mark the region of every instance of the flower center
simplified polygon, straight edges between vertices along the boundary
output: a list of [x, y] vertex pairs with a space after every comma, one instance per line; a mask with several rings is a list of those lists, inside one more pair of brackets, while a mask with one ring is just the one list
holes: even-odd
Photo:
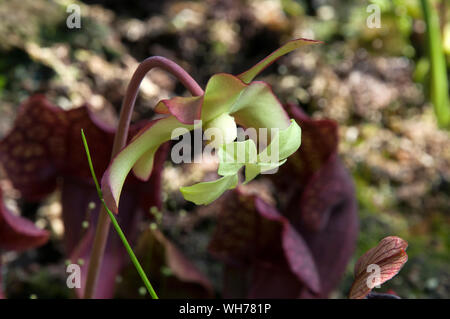
[[213, 119], [206, 124], [205, 131], [205, 135], [210, 139], [210, 143], [214, 142], [214, 147], [217, 148], [224, 144], [227, 144], [232, 142], [236, 139], [237, 135], [237, 126], [235, 121], [233, 117], [226, 113], [224, 113], [219, 116]]

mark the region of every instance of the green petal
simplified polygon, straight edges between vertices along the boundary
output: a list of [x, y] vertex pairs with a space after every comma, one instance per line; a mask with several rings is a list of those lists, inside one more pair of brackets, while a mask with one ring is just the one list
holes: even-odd
[[206, 205], [212, 202], [221, 196], [226, 190], [231, 189], [236, 187], [238, 183], [238, 177], [235, 173], [235, 175], [225, 176], [214, 181], [206, 182], [199, 183], [194, 185], [180, 188], [181, 194], [182, 192], [184, 198], [198, 205]]
[[172, 114], [181, 122], [185, 124], [192, 124], [194, 120], [201, 119], [205, 124], [210, 121], [223, 114], [228, 113], [232, 106], [238, 98], [242, 91], [248, 86], [232, 74], [219, 73], [212, 76], [208, 82], [203, 96], [187, 97], [174, 97], [170, 99], [166, 99], [159, 101], [155, 108], [156, 112], [164, 114]]
[[[301, 146], [301, 129], [295, 121], [291, 118], [291, 125], [286, 129], [280, 130], [266, 149], [263, 150], [258, 156], [258, 163], [250, 163], [245, 165], [245, 184], [254, 179], [257, 175], [274, 169], [282, 165], [286, 162], [286, 158], [293, 154]], [[270, 159], [269, 151], [273, 151], [271, 147], [279, 147], [276, 162], [269, 162], [266, 160]]]
[[279, 131], [279, 142], [280, 148], [279, 152], [280, 160], [282, 160], [288, 157], [297, 151], [301, 144], [301, 129], [299, 125], [294, 121], [296, 120], [291, 119], [291, 125], [287, 129]]
[[219, 73], [212, 76], [208, 82], [205, 91], [204, 99], [202, 107], [201, 119], [206, 123], [211, 120], [225, 113], [228, 113], [232, 106], [238, 98], [243, 90], [247, 85], [237, 78], [232, 75], [223, 73]]
[[[288, 157], [296, 151], [300, 147], [301, 143], [301, 129], [295, 121], [296, 120], [291, 119], [291, 123], [288, 128], [279, 131], [277, 135], [274, 136], [270, 144], [259, 154], [258, 158], [258, 162], [263, 163], [269, 163], [269, 158], [272, 163], [280, 161]], [[273, 159], [270, 155], [277, 150], [278, 147], [278, 154], [277, 158]]]
[[225, 176], [237, 174], [240, 168], [247, 163], [256, 163], [257, 159], [257, 149], [254, 141], [249, 139], [249, 140], [239, 142], [235, 142], [224, 145], [220, 148], [218, 154], [220, 162], [218, 172], [219, 175]]
[[239, 97], [233, 105], [229, 112], [233, 115], [237, 123], [238, 123], [246, 128], [253, 128], [257, 130], [260, 128], [267, 128], [270, 130], [271, 128], [286, 129], [290, 124], [288, 115], [278, 100], [273, 93], [269, 85], [263, 82], [252, 82], [248, 87], [243, 90]]
[[132, 169], [136, 177], [142, 180], [148, 180], [152, 172], [154, 159], [156, 152], [159, 149], [156, 147], [151, 149], [150, 149], [142, 155], [139, 159], [135, 164]]
[[245, 179], [244, 184], [246, 184], [251, 181], [255, 178], [260, 174], [274, 169], [284, 164], [287, 160], [288, 159], [285, 159], [277, 163], [264, 163], [246, 164], [245, 167]]
[[250, 83], [256, 76], [268, 66], [274, 62], [279, 58], [284, 55], [300, 47], [301, 46], [311, 44], [320, 43], [319, 41], [304, 39], [296, 39], [288, 42], [251, 68], [238, 76], [242, 81], [246, 83]]
[[[219, 148], [221, 146], [232, 142], [236, 139], [237, 135], [237, 126], [234, 118], [227, 113], [223, 113], [223, 114], [219, 116], [208, 122], [204, 129], [206, 134], [208, 130], [213, 130], [213, 132], [215, 148]], [[212, 137], [211, 135], [207, 137]]]
[[138, 177], [144, 180], [148, 179], [151, 173], [153, 162], [153, 158], [154, 154], [161, 144], [171, 139], [173, 130], [182, 127], [192, 131], [194, 126], [182, 124], [173, 116], [157, 120], [153, 122], [147, 127], [142, 130], [114, 159], [103, 176], [102, 183], [102, 190], [108, 206], [112, 211], [117, 212], [120, 196], [124, 182], [132, 167], [136, 165], [135, 172]]

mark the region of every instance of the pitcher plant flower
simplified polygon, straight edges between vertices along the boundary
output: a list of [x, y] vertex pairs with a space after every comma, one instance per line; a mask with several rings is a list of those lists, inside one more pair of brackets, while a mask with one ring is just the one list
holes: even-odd
[[[221, 73], [213, 75], [208, 82], [204, 91], [180, 66], [162, 57], [151, 57], [143, 61], [136, 70], [130, 82], [123, 102], [117, 130], [98, 119], [86, 105], [76, 109], [64, 111], [52, 105], [41, 95], [33, 96], [22, 105], [13, 130], [0, 143], [0, 160], [13, 184], [27, 200], [40, 200], [57, 188], [62, 189], [62, 204], [65, 229], [65, 250], [71, 260], [83, 260], [82, 288], [77, 290], [78, 296], [88, 298], [107, 298], [113, 296], [116, 276], [124, 265], [124, 251], [116, 234], [108, 236], [110, 220], [96, 195], [96, 190], [92, 182], [80, 137], [80, 129], [84, 130], [94, 152], [93, 161], [95, 170], [102, 178], [101, 186], [106, 206], [115, 213], [122, 212], [118, 217], [126, 235], [132, 240], [136, 237], [136, 225], [143, 216], [136, 212], [147, 211], [153, 206], [160, 207], [160, 177], [163, 163], [167, 155], [167, 142], [195, 128], [200, 120], [206, 132], [210, 129], [215, 131], [210, 147], [216, 151], [220, 160], [218, 173], [221, 177], [214, 181], [200, 183], [180, 189], [185, 199], [200, 205], [212, 203], [227, 190], [237, 187], [239, 170], [245, 166], [245, 185], [261, 173], [271, 171], [286, 163], [287, 158], [297, 151], [301, 143], [301, 130], [295, 119], [291, 119], [267, 83], [252, 80], [264, 69], [282, 56], [301, 46], [319, 42], [314, 40], [299, 39], [290, 41], [245, 72], [237, 76]], [[130, 126], [131, 115], [141, 81], [153, 67], [159, 67], [175, 75], [190, 92], [192, 97], [175, 97], [159, 101], [154, 110], [163, 117]], [[258, 130], [256, 139], [236, 140], [238, 130], [237, 125]], [[212, 289], [207, 281], [199, 274], [193, 282], [203, 287], [209, 295]], [[271, 131], [261, 144], [260, 130]], [[183, 263], [188, 272], [196, 268], [188, 263]], [[236, 157], [236, 150], [244, 154], [244, 159]], [[161, 239], [165, 246], [173, 248], [169, 241]], [[82, 225], [90, 215], [87, 230]], [[130, 170], [135, 174], [127, 179]], [[121, 193], [125, 194], [119, 206]], [[259, 138], [259, 151], [256, 145]]]
[[[237, 76], [224, 73], [215, 74], [209, 80], [203, 93], [190, 97], [175, 97], [160, 101], [155, 107], [156, 112], [167, 115], [151, 122], [136, 135], [127, 146], [115, 156], [102, 178], [102, 189], [106, 204], [113, 212], [118, 213], [119, 200], [125, 180], [131, 170], [137, 178], [146, 181], [152, 172], [155, 153], [163, 143], [195, 128], [195, 121], [201, 121], [205, 130], [216, 129], [212, 147], [219, 150], [220, 163], [218, 172], [222, 177], [214, 181], [180, 188], [184, 198], [197, 204], [207, 204], [212, 202], [228, 189], [236, 188], [238, 181], [238, 170], [245, 165], [245, 182], [249, 182], [260, 173], [273, 169], [283, 164], [286, 158], [300, 147], [301, 131], [297, 123], [291, 120], [267, 83], [253, 80], [264, 69], [282, 56], [304, 45], [318, 42], [301, 38], [287, 43], [248, 70]], [[253, 140], [240, 141], [234, 142], [237, 136], [237, 123], [245, 128], [280, 130], [271, 137], [266, 148], [256, 155], [256, 146]], [[240, 150], [246, 155], [242, 162], [229, 161], [228, 152], [230, 150]], [[270, 157], [272, 143], [278, 146], [275, 150], [279, 153], [275, 162]]]

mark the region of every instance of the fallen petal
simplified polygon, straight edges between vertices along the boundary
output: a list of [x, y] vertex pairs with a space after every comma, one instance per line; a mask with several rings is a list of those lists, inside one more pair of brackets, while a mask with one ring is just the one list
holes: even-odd
[[[375, 286], [380, 285], [394, 277], [400, 270], [407, 261], [408, 257], [405, 251], [408, 245], [407, 242], [400, 238], [395, 236], [390, 236], [381, 240], [379, 244], [365, 253], [364, 255], [359, 258], [355, 266], [355, 279], [350, 291], [349, 296], [350, 299], [361, 299], [367, 296]], [[376, 272], [378, 268], [379, 273]]]

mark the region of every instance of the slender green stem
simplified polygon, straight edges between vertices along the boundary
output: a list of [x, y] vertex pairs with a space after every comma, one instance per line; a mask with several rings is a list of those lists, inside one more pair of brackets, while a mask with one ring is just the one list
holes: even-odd
[[104, 201], [102, 192], [100, 187], [94, 170], [92, 161], [89, 149], [85, 135], [83, 129], [81, 129], [81, 133], [85, 150], [87, 157], [89, 166], [96, 188], [99, 197], [105, 209], [108, 214], [115, 229], [123, 243], [124, 246], [143, 282], [149, 293], [153, 299], [158, 299], [158, 297], [138, 260], [127, 240], [114, 215], [109, 209]]
[[[155, 56], [146, 59], [138, 66], [129, 83], [122, 105], [117, 131], [115, 135], [111, 156], [111, 160], [117, 155], [119, 151], [125, 147], [128, 136], [128, 131], [135, 102], [138, 92], [140, 84], [148, 72], [156, 66], [174, 75], [194, 96], [203, 95], [203, 90], [187, 72], [174, 62], [162, 57]], [[105, 208], [102, 206], [99, 214], [88, 270], [84, 295], [84, 298], [88, 299], [93, 298], [95, 291], [97, 281], [109, 231], [111, 221]]]
[[450, 108], [449, 85], [447, 74], [445, 55], [443, 50], [439, 24], [439, 16], [433, 4], [428, 1], [430, 0], [421, 0], [422, 8], [425, 21], [427, 28], [427, 37], [429, 56], [431, 66], [430, 83], [431, 101], [434, 107], [439, 126], [443, 128], [450, 129]]

